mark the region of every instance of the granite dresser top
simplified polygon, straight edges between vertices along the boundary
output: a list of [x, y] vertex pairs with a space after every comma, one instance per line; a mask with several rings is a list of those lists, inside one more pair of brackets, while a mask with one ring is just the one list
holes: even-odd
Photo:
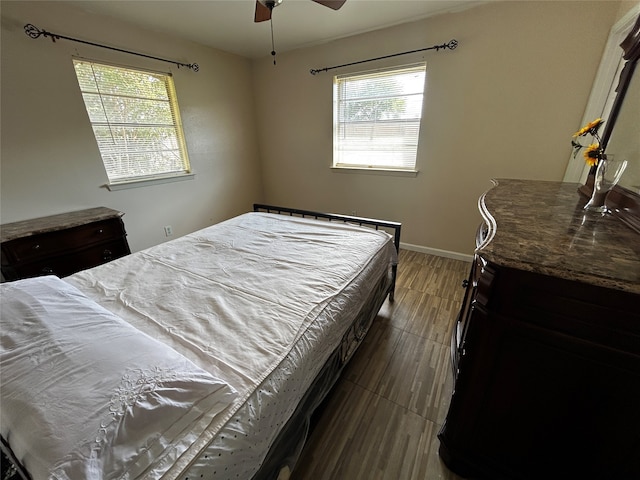
[[479, 209], [488, 228], [487, 236], [475, 251], [485, 259], [498, 265], [640, 294], [640, 235], [612, 215], [588, 212], [583, 209], [587, 199], [578, 193], [579, 184], [558, 182], [497, 179], [494, 186], [479, 199]]
[[122, 217], [124, 213], [105, 207], [96, 207], [88, 209], [43, 217], [0, 225], [0, 241], [5, 242], [19, 238], [70, 228], [108, 219]]

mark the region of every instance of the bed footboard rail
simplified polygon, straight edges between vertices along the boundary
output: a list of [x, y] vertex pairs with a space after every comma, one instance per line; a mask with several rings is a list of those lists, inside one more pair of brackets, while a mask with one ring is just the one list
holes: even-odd
[[[323, 219], [329, 221], [338, 221], [346, 223], [350, 223], [379, 230], [383, 230], [393, 235], [396, 252], [399, 253], [400, 246], [401, 224], [400, 222], [389, 221], [355, 216], [329, 213], [275, 206], [266, 204], [254, 203], [252, 208], [256, 212], [263, 212], [280, 214], [305, 218]], [[397, 272], [397, 265], [392, 266], [392, 281], [389, 290], [389, 300], [393, 302], [394, 298], [395, 287]]]

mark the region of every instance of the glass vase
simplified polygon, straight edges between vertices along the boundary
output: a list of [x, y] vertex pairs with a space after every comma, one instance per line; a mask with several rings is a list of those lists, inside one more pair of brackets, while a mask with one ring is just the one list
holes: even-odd
[[585, 210], [603, 213], [609, 213], [605, 203], [606, 197], [610, 190], [617, 184], [627, 165], [627, 161], [617, 158], [613, 155], [608, 155], [604, 158], [599, 160], [594, 179], [593, 192], [590, 199], [584, 208]]

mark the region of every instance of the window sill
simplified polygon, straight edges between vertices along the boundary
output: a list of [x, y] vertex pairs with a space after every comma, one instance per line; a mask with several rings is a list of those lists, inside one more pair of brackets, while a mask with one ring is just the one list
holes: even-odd
[[167, 183], [189, 180], [193, 180], [195, 176], [195, 173], [188, 173], [179, 175], [163, 177], [158, 177], [128, 181], [119, 183], [114, 183], [106, 184], [105, 187], [111, 191], [115, 191], [128, 189], [149, 186]]
[[416, 177], [420, 171], [416, 170], [404, 170], [386, 169], [367, 167], [338, 167], [332, 166], [331, 169], [335, 172], [356, 174], [361, 173], [375, 175], [397, 176], [402, 177]]

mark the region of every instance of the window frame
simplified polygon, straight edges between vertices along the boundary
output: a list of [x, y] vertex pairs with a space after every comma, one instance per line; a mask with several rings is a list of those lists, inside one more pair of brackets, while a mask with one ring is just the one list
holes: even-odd
[[[108, 180], [106, 187], [110, 190], [117, 190], [184, 180], [193, 179], [195, 175], [191, 169], [173, 77], [171, 73], [124, 65], [79, 57], [72, 57], [74, 71], [85, 108]], [[165, 98], [139, 97], [115, 93], [103, 93], [96, 82], [96, 90], [84, 90], [77, 68], [78, 64], [85, 64], [110, 69], [115, 73], [120, 70], [139, 75], [156, 77], [164, 86]], [[124, 158], [131, 154], [136, 155], [158, 155], [177, 154], [174, 164], [182, 168], [153, 172], [147, 169], [145, 173], [135, 173], [129, 169], [126, 176], [113, 175], [114, 171], [109, 165], [108, 155], [101, 147], [101, 142], [96, 130], [107, 127], [114, 142], [110, 147], [114, 151], [112, 155]], [[151, 102], [168, 107], [172, 123], [147, 123], [122, 119], [115, 121], [109, 114], [104, 100], [109, 98], [133, 100], [140, 103]], [[152, 129], [156, 134], [163, 128], [173, 134], [169, 141], [175, 147], [156, 150], [146, 150], [141, 147], [130, 149], [128, 145], [116, 145], [123, 138], [113, 134], [113, 129], [134, 130], [138, 128]], [[97, 95], [102, 106], [101, 119], [93, 118], [85, 95]], [[95, 81], [95, 73], [91, 72]]]
[[[336, 171], [348, 171], [367, 172], [381, 174], [392, 174], [398, 176], [416, 176], [418, 172], [417, 168], [418, 152], [420, 141], [420, 133], [424, 111], [424, 102], [426, 87], [426, 61], [394, 66], [372, 70], [337, 75], [333, 77], [333, 155], [331, 168]], [[401, 87], [390, 95], [375, 97], [392, 101], [411, 96], [416, 96], [420, 98], [418, 115], [412, 118], [386, 118], [387, 122], [408, 125], [412, 125], [416, 132], [413, 136], [402, 133], [401, 151], [404, 156], [411, 155], [410, 161], [403, 159], [393, 165], [380, 162], [372, 162], [368, 164], [361, 162], [344, 162], [344, 155], [345, 149], [341, 149], [341, 142], [345, 132], [344, 125], [353, 125], [357, 123], [342, 120], [344, 105], [347, 101], [357, 102], [367, 98], [364, 96], [355, 96], [347, 98], [344, 88], [344, 83], [379, 79], [383, 82], [398, 76], [412, 73], [413, 72], [421, 73], [422, 88], [409, 93], [403, 93]], [[393, 152], [393, 147], [387, 142], [380, 142], [381, 149], [372, 148], [369, 152], [382, 154], [385, 150]], [[372, 123], [371, 130], [379, 122], [385, 122], [376, 119], [361, 122], [365, 127], [367, 123]], [[412, 106], [415, 112], [417, 102]], [[403, 127], [397, 127], [400, 134]], [[411, 140], [415, 142], [414, 146], [410, 145]]]

